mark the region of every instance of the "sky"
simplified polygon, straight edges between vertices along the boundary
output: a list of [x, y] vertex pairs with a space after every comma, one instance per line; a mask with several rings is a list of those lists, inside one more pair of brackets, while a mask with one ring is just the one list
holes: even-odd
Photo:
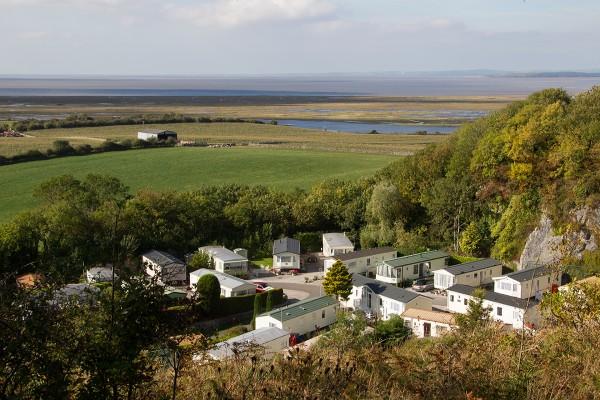
[[185, 75], [356, 73], [490, 69], [508, 71], [600, 70], [600, 1], [594, 0], [161, 0], [0, 0], [0, 75], [26, 74]]

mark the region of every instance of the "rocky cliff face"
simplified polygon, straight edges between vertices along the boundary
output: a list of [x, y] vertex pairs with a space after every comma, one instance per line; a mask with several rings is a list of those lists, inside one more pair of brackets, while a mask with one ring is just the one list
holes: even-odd
[[546, 214], [542, 216], [538, 225], [529, 236], [522, 252], [519, 264], [519, 269], [529, 265], [550, 264], [558, 262], [566, 257], [574, 257], [581, 258], [584, 251], [592, 251], [597, 249], [597, 238], [600, 231], [600, 209], [591, 210], [593, 209], [584, 208], [577, 211], [573, 215], [574, 228], [561, 235], [557, 235], [553, 229], [552, 222]]

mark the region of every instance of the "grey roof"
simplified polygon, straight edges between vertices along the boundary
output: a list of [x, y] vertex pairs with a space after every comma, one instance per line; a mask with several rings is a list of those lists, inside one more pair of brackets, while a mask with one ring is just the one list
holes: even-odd
[[300, 241], [296, 239], [285, 237], [287, 238], [278, 239], [274, 241], [273, 246], [273, 255], [275, 255], [287, 252], [296, 254], [300, 255]]
[[331, 248], [345, 247], [354, 247], [353, 243], [350, 241], [344, 233], [324, 233], [323, 236], [323, 240], [327, 242]]
[[359, 274], [353, 274], [352, 278], [353, 286], [359, 287], [366, 286], [374, 292], [379, 295], [404, 303], [407, 303], [422, 295], [398, 287], [391, 284], [368, 278]]
[[220, 246], [205, 246], [199, 248], [199, 251], [207, 252], [209, 254], [214, 258], [217, 258], [225, 262], [234, 261], [247, 261], [247, 258], [243, 257], [232, 251], [224, 247]]
[[531, 280], [536, 277], [547, 275], [551, 273], [551, 271], [548, 267], [544, 266], [539, 266], [537, 267], [529, 268], [507, 274], [500, 277], [494, 279], [508, 278], [512, 279], [518, 282], [522, 282]]
[[396, 252], [395, 248], [389, 246], [387, 247], [381, 247], [377, 248], [363, 249], [356, 251], [344, 254], [336, 255], [335, 258], [341, 261], [345, 261], [354, 259], [392, 252]]
[[220, 286], [225, 288], [234, 289], [246, 286], [249, 287], [256, 287], [253, 283], [230, 275], [213, 270], [207, 269], [198, 269], [198, 270], [191, 272], [189, 276], [198, 276], [199, 278], [202, 276], [211, 274], [215, 276], [219, 280]]
[[458, 275], [466, 273], [473, 272], [488, 268], [499, 265], [503, 264], [499, 261], [494, 259], [485, 259], [469, 262], [451, 266], [445, 267], [444, 270], [454, 275]]
[[168, 253], [156, 250], [152, 250], [142, 255], [162, 267], [165, 267], [174, 264], [185, 265], [183, 261], [172, 255]]
[[284, 337], [289, 337], [289, 333], [277, 327], [263, 327], [226, 340], [215, 345], [215, 348], [209, 351], [210, 355], [218, 359], [222, 359], [228, 357], [234, 356], [233, 348], [240, 347], [251, 343], [257, 345], [264, 345], [274, 340]]
[[[523, 299], [502, 294], [491, 291], [486, 290], [484, 295], [484, 299], [493, 302], [523, 309], [537, 305], [540, 302], [532, 298], [530, 299]], [[471, 296], [473, 292], [477, 288], [461, 284], [457, 284], [447, 289], [447, 292], [455, 292]]]
[[337, 300], [329, 296], [323, 296], [316, 298], [310, 298], [293, 304], [289, 306], [278, 308], [268, 312], [261, 314], [261, 316], [269, 316], [280, 321], [287, 321], [318, 310], [326, 308], [330, 306], [338, 304]]
[[443, 251], [437, 250], [399, 257], [392, 259], [384, 261], [385, 264], [391, 267], [397, 267], [435, 260], [437, 259], [446, 258], [450, 256], [449, 254]]
[[165, 133], [176, 133], [174, 132], [169, 130], [161, 129], [145, 129], [138, 132], [141, 133], [156, 134]]

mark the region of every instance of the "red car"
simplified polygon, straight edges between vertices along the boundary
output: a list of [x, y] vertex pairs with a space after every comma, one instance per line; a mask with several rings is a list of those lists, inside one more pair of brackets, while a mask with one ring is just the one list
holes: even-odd
[[253, 281], [253, 283], [256, 287], [256, 289], [257, 293], [261, 293], [265, 291], [269, 286], [266, 282], [258, 281]]

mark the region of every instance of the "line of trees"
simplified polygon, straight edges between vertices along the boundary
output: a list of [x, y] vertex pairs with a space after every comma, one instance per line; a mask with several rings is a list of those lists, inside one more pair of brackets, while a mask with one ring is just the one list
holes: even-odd
[[33, 194], [42, 202], [39, 208], [18, 215], [10, 222], [0, 226], [0, 272], [19, 273], [37, 270], [68, 281], [78, 277], [85, 266], [110, 263], [116, 250], [125, 252], [134, 263], [138, 255], [150, 249], [161, 249], [179, 256], [195, 251], [200, 245], [215, 244], [246, 248], [257, 257], [270, 256], [272, 240], [285, 235], [296, 235], [310, 246], [320, 231], [346, 231], [352, 237], [357, 238], [364, 221], [365, 208], [370, 196], [372, 182], [368, 180], [349, 182], [330, 180], [317, 185], [309, 191], [284, 192], [258, 186], [229, 185], [204, 187], [192, 192], [158, 192], [143, 190], [132, 195], [118, 179], [101, 175], [90, 175], [81, 180], [67, 175], [51, 179], [40, 186]]
[[[59, 157], [80, 156], [115, 151], [121, 151], [133, 149], [138, 149], [164, 147], [172, 147], [177, 144], [176, 140], [171, 138], [164, 141], [151, 140], [147, 141], [135, 139], [126, 139], [118, 141], [110, 140], [106, 140], [102, 142], [97, 146], [92, 146], [89, 144], [82, 144], [73, 146], [68, 140], [57, 140], [53, 142], [52, 147], [44, 151], [36, 150], [31, 150], [11, 156], [0, 156], [0, 165], [50, 159]], [[199, 145], [207, 145], [200, 142]]]
[[83, 114], [73, 114], [63, 119], [40, 120], [36, 119], [30, 119], [10, 122], [0, 125], [0, 130], [12, 129], [21, 132], [36, 130], [62, 128], [96, 127], [109, 126], [172, 123], [212, 123], [227, 122], [264, 124], [264, 122], [260, 120], [233, 118], [194, 117], [173, 113], [168, 113], [161, 115], [138, 115], [125, 117], [105, 118], [96, 118]]

